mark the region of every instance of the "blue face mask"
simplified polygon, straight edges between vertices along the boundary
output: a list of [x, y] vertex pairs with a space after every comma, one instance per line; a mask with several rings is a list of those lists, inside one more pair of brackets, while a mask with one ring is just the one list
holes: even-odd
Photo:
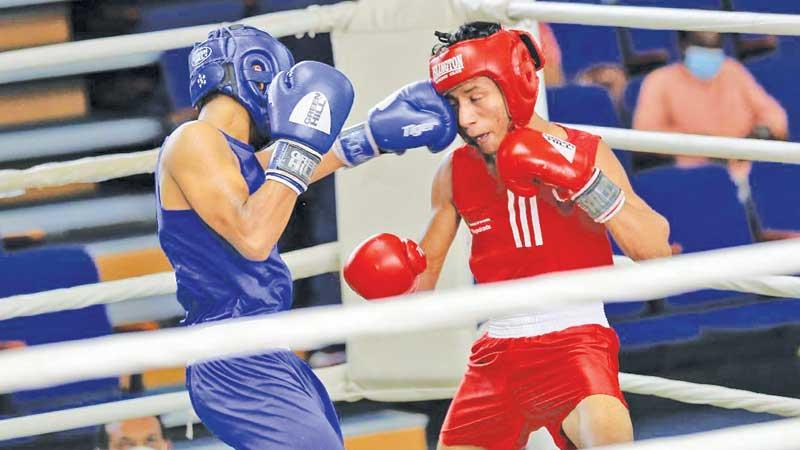
[[689, 46], [685, 52], [684, 64], [693, 75], [702, 80], [708, 80], [714, 77], [719, 71], [725, 59], [725, 54], [722, 48], [710, 48], [695, 46]]

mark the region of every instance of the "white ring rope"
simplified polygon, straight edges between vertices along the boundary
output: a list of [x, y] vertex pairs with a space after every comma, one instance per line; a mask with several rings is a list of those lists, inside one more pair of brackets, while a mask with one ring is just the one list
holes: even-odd
[[104, 403], [58, 411], [30, 415], [10, 419], [0, 420], [0, 441], [80, 428], [140, 417], [165, 414], [171, 412], [192, 410], [191, 404], [187, 390], [173, 393], [162, 394], [133, 399]]
[[[0, 320], [71, 309], [76, 309], [98, 304], [108, 304], [154, 296], [174, 294], [176, 290], [175, 274], [170, 271], [156, 274], [53, 290], [39, 293], [19, 295], [4, 298], [0, 298]], [[281, 255], [288, 266], [294, 280], [306, 278], [326, 273], [337, 271], [339, 267], [339, 252], [338, 243], [334, 242], [289, 252]]]
[[[546, 275], [527, 280], [519, 280], [440, 292], [421, 293], [402, 301], [366, 302], [358, 305], [309, 308], [273, 314], [265, 317], [241, 319], [184, 328], [118, 335], [72, 342], [50, 344], [0, 352], [0, 393], [157, 368], [179, 366], [192, 361], [255, 353], [268, 348], [317, 348], [351, 338], [411, 332], [473, 324], [481, 320], [526, 312], [550, 310], [612, 299], [626, 301], [658, 297], [691, 291], [722, 280], [774, 273], [792, 273], [800, 271], [800, 240], [786, 240], [648, 261], [633, 266], [600, 268]], [[488, 294], [493, 298], [503, 298], [502, 302], [485, 302]]]
[[[135, 299], [173, 294], [177, 291], [174, 273], [166, 272], [121, 280], [97, 283], [36, 293], [0, 298], [0, 320], [79, 308], [100, 304], [111, 304]], [[337, 271], [340, 259], [338, 243], [334, 242], [294, 251], [282, 255], [295, 280]], [[800, 298], [800, 277], [786, 276], [766, 276], [741, 280], [729, 280], [712, 283], [704, 287], [785, 298]], [[615, 264], [635, 264], [631, 259], [614, 255]]]
[[[117, 401], [8, 419], [0, 421], [0, 441], [61, 431], [150, 415], [160, 415], [180, 411], [191, 411], [192, 407], [186, 391], [155, 395], [136, 399]], [[698, 384], [650, 376], [620, 373], [620, 384], [623, 391], [637, 394], [652, 395], [691, 404], [704, 404], [729, 409], [742, 409], [753, 412], [792, 417], [800, 417], [800, 399], [768, 395], [713, 385]], [[328, 385], [332, 379], [342, 375], [345, 365], [314, 370], [325, 383], [333, 401], [356, 400], [380, 393], [373, 390], [361, 390], [356, 383], [346, 383], [346, 393]], [[425, 385], [404, 389], [414, 391], [416, 400], [420, 399], [416, 391], [425, 390]], [[429, 400], [440, 399], [441, 386], [437, 386], [436, 394], [430, 396]], [[450, 386], [450, 397], [455, 392], [457, 385]]]
[[646, 131], [585, 125], [567, 125], [601, 136], [609, 146], [616, 149], [643, 152], [673, 155], [689, 155], [728, 159], [736, 159], [800, 164], [800, 144], [791, 142], [722, 137], [677, 133]]
[[459, 2], [466, 10], [477, 14], [484, 19], [488, 18], [508, 23], [513, 23], [525, 18], [555, 23], [624, 27], [666, 30], [708, 31], [782, 35], [800, 35], [800, 15], [742, 12], [712, 11], [694, 9], [646, 7], [639, 6], [600, 5], [520, 0], [460, 0]]
[[620, 373], [620, 382], [622, 389], [626, 392], [645, 395], [650, 395], [691, 404], [705, 404], [728, 409], [741, 409], [757, 413], [766, 413], [788, 417], [800, 417], [800, 399], [758, 393], [706, 384], [701, 384], [675, 380], [671, 380], [658, 377]]
[[146, 151], [84, 158], [67, 162], [55, 163], [48, 163], [21, 170], [12, 169], [0, 171], [0, 193], [22, 191], [26, 189], [59, 186], [73, 183], [90, 182], [99, 182], [122, 177], [153, 172], [157, 161], [158, 149]]
[[672, 437], [657, 438], [625, 444], [598, 447], [594, 450], [744, 450], [800, 450], [800, 419], [785, 419], [768, 423], [731, 427], [725, 429]]
[[[644, 131], [583, 125], [568, 125], [602, 136], [611, 147], [624, 150], [665, 154], [680, 154], [730, 159], [737, 159], [792, 163], [800, 164], [800, 144], [788, 142], [720, 137]], [[0, 170], [0, 192], [21, 192], [27, 189], [54, 186], [80, 182], [99, 182], [126, 176], [153, 172], [156, 164], [158, 148], [140, 152], [84, 158], [64, 163], [50, 163], [19, 170]]]
[[[794, 298], [800, 298], [800, 277], [792, 276], [779, 276], [767, 276], [743, 279], [739, 280], [730, 280], [720, 281], [709, 284], [706, 288], [712, 289], [727, 290], [773, 297]], [[614, 264], [635, 264], [637, 263], [625, 256], [614, 255]]]
[[[189, 46], [205, 37], [206, 33], [222, 24], [209, 24], [197, 26], [55, 44], [0, 53], [0, 83], [5, 83], [118, 69], [149, 64], [157, 60], [162, 51]], [[237, 22], [253, 25], [266, 30], [276, 37], [281, 37], [309, 33], [321, 33], [345, 27], [356, 10], [356, 3], [348, 1], [331, 5], [313, 6], [303, 9], [278, 12], [243, 19]]]
[[[509, 22], [514, 18], [530, 18], [552, 22], [646, 28], [796, 35], [800, 34], [800, 17], [795, 15], [735, 12], [689, 10], [683, 9], [519, 1], [512, 2], [500, 0], [460, 0], [467, 10], [477, 11], [483, 15]], [[0, 83], [5, 83], [115, 69], [152, 63], [161, 51], [191, 45], [217, 23], [177, 29], [57, 44], [28, 49], [0, 53]], [[342, 2], [337, 4], [273, 13], [244, 19], [240, 22], [262, 27], [278, 37], [307, 33], [322, 32], [345, 29], [358, 6], [353, 2]]]

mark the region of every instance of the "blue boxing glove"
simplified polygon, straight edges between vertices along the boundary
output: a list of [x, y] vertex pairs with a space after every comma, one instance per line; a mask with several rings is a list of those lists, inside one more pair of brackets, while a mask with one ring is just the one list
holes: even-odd
[[340, 132], [352, 106], [354, 95], [352, 84], [346, 76], [335, 68], [319, 62], [307, 61], [297, 64], [287, 71], [281, 72], [270, 82], [268, 94], [268, 107], [271, 136], [277, 143], [266, 172], [266, 179], [281, 182], [300, 194], [307, 189], [311, 175]]
[[435, 153], [447, 148], [457, 135], [457, 121], [452, 108], [446, 99], [435, 91], [429, 80], [408, 84], [385, 99], [369, 111], [367, 121], [344, 130], [334, 145], [334, 151], [339, 159], [347, 166], [354, 167], [384, 153], [403, 154], [407, 149], [425, 146]]

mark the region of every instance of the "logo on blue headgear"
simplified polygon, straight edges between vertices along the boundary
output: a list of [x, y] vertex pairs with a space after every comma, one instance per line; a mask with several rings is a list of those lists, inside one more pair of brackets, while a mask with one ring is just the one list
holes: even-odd
[[209, 33], [207, 40], [195, 44], [189, 57], [190, 79], [190, 94], [192, 105], [196, 107], [206, 96], [218, 92], [234, 98], [247, 109], [259, 134], [263, 137], [269, 136], [269, 126], [267, 88], [274, 77], [281, 71], [290, 69], [294, 64], [294, 58], [290, 51], [276, 39], [267, 33], [256, 28], [239, 24], [235, 24], [228, 27], [223, 27]]

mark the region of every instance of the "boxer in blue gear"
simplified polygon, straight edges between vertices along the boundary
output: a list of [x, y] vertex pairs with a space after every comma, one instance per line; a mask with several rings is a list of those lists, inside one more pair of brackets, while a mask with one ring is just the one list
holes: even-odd
[[[337, 70], [321, 63], [305, 62], [295, 65], [291, 53], [270, 35], [251, 27], [235, 25], [211, 32], [207, 41], [195, 45], [190, 58], [192, 103], [201, 107], [199, 118], [178, 128], [162, 145], [156, 171], [159, 240], [176, 273], [178, 299], [187, 312], [184, 323], [189, 326], [232, 318], [262, 315], [288, 310], [292, 301], [292, 278], [275, 245], [285, 228], [297, 198], [308, 184], [342, 166], [333, 154], [327, 155], [352, 106], [353, 90], [349, 80]], [[287, 349], [265, 349], [261, 354], [191, 363], [186, 369], [186, 382], [193, 407], [206, 426], [221, 440], [238, 450], [273, 449], [344, 449], [337, 415], [326, 390], [307, 364]], [[272, 136], [278, 140], [274, 150], [257, 151], [252, 143]]]
[[[402, 153], [405, 149], [426, 145], [438, 151], [445, 148], [457, 133], [451, 106], [425, 82], [411, 85], [390, 96], [370, 112], [367, 123], [350, 130], [334, 152], [329, 153], [353, 103], [353, 88], [345, 76], [329, 66], [311, 61], [295, 65], [291, 53], [270, 35], [251, 27], [234, 25], [213, 31], [205, 42], [196, 44], [189, 58], [192, 103], [201, 110], [198, 120], [184, 124], [168, 137], [160, 152], [156, 172], [159, 241], [176, 272], [178, 300], [187, 311], [184, 323], [188, 326], [232, 318], [268, 314], [291, 308], [292, 279], [276, 247], [299, 195], [313, 182], [344, 166], [352, 166], [386, 152]], [[307, 365], [287, 349], [271, 349], [257, 355], [198, 362], [187, 367], [187, 385], [194, 409], [213, 433], [235, 449], [343, 449], [338, 419], [326, 391]], [[261, 142], [275, 141], [272, 150], [256, 151]]]

